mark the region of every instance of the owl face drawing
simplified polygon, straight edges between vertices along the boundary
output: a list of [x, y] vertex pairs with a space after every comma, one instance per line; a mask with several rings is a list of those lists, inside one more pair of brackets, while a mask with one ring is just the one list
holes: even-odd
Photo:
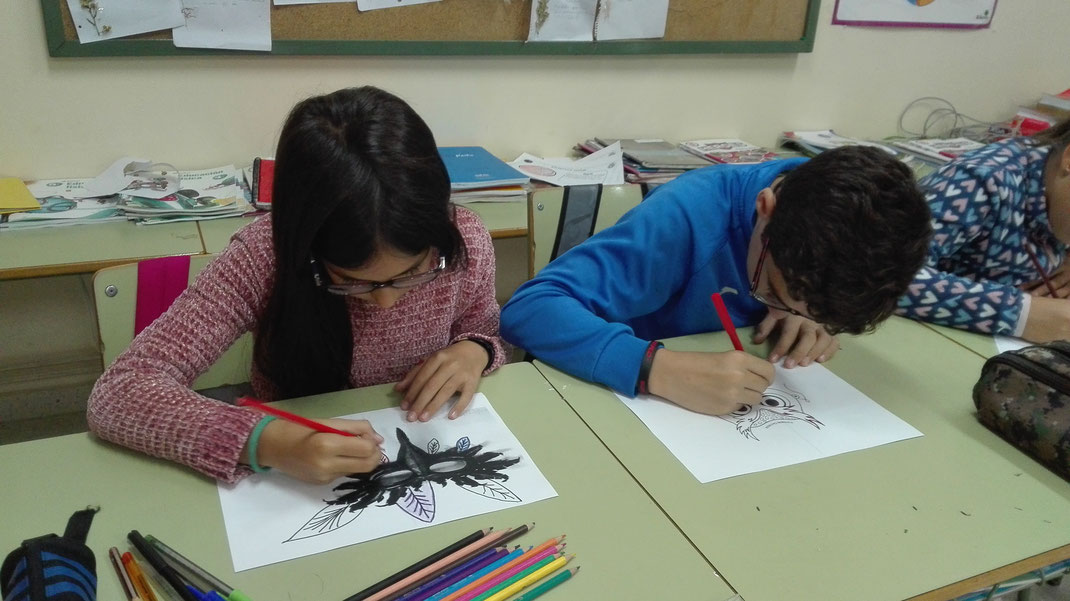
[[801, 421], [820, 429], [824, 424], [803, 409], [802, 404], [808, 400], [801, 394], [791, 390], [771, 387], [764, 392], [762, 400], [756, 405], [742, 405], [735, 411], [718, 417], [735, 425], [738, 432], [745, 438], [758, 441], [757, 430], [774, 426], [774, 425]]

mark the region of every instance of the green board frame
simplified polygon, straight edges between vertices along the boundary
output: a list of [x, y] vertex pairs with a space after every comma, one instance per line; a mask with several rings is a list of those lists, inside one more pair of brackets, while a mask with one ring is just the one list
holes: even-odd
[[65, 37], [63, 22], [63, 0], [41, 0], [49, 55], [55, 57], [189, 56], [230, 55], [303, 55], [316, 56], [339, 55], [451, 56], [476, 55], [526, 56], [539, 55], [647, 55], [668, 54], [777, 53], [807, 53], [812, 52], [821, 0], [808, 0], [804, 32], [800, 39], [787, 41], [659, 41], [655, 40], [582, 42], [470, 41], [316, 40], [274, 40], [271, 52], [256, 52], [210, 49], [178, 48], [168, 39], [149, 39], [127, 38], [83, 44]]

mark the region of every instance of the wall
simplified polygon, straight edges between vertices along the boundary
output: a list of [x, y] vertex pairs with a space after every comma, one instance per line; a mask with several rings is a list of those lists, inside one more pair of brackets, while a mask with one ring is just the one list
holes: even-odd
[[834, 0], [823, 1], [814, 53], [794, 55], [658, 56], [644, 57], [296, 57], [52, 59], [47, 56], [41, 11], [38, 0], [10, 0], [0, 3], [0, 174], [27, 177], [93, 176], [120, 155], [137, 154], [189, 168], [248, 162], [253, 155], [270, 153], [287, 108], [301, 97], [350, 85], [373, 84], [391, 90], [411, 102], [426, 119], [443, 145], [481, 144], [507, 159], [523, 151], [549, 155], [564, 155], [575, 141], [586, 136], [656, 136], [674, 140], [706, 136], [737, 136], [770, 145], [779, 130], [832, 127], [848, 135], [877, 137], [894, 133], [898, 115], [912, 98], [933, 95], [949, 99], [964, 113], [986, 120], [1002, 118], [1018, 104], [1031, 103], [1039, 94], [1070, 88], [1070, 64], [1051, 49], [1064, 39], [1070, 20], [1070, 4], [1064, 0], [1000, 1], [991, 29], [972, 31], [850, 28], [830, 25]]

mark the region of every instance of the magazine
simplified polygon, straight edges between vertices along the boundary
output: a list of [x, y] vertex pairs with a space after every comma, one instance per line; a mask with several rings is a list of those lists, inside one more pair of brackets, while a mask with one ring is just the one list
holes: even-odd
[[781, 158], [777, 153], [738, 139], [704, 139], [681, 142], [680, 147], [691, 153], [717, 163], [746, 164], [754, 164]]
[[965, 138], [904, 140], [892, 142], [895, 146], [926, 158], [941, 162], [947, 162], [963, 154], [983, 147], [984, 144]]

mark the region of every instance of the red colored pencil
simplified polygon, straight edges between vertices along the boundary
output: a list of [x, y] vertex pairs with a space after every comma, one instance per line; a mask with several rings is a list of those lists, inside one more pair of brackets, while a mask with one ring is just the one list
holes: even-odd
[[273, 407], [246, 397], [238, 398], [237, 404], [240, 406], [247, 406], [252, 407], [269, 414], [313, 429], [325, 433], [331, 433], [346, 436], [357, 436], [355, 434], [334, 428], [298, 415]]
[[738, 336], [723, 299], [720, 293], [716, 292], [711, 295], [711, 299], [724, 329], [732, 340], [735, 350], [740, 351], [745, 351]]

